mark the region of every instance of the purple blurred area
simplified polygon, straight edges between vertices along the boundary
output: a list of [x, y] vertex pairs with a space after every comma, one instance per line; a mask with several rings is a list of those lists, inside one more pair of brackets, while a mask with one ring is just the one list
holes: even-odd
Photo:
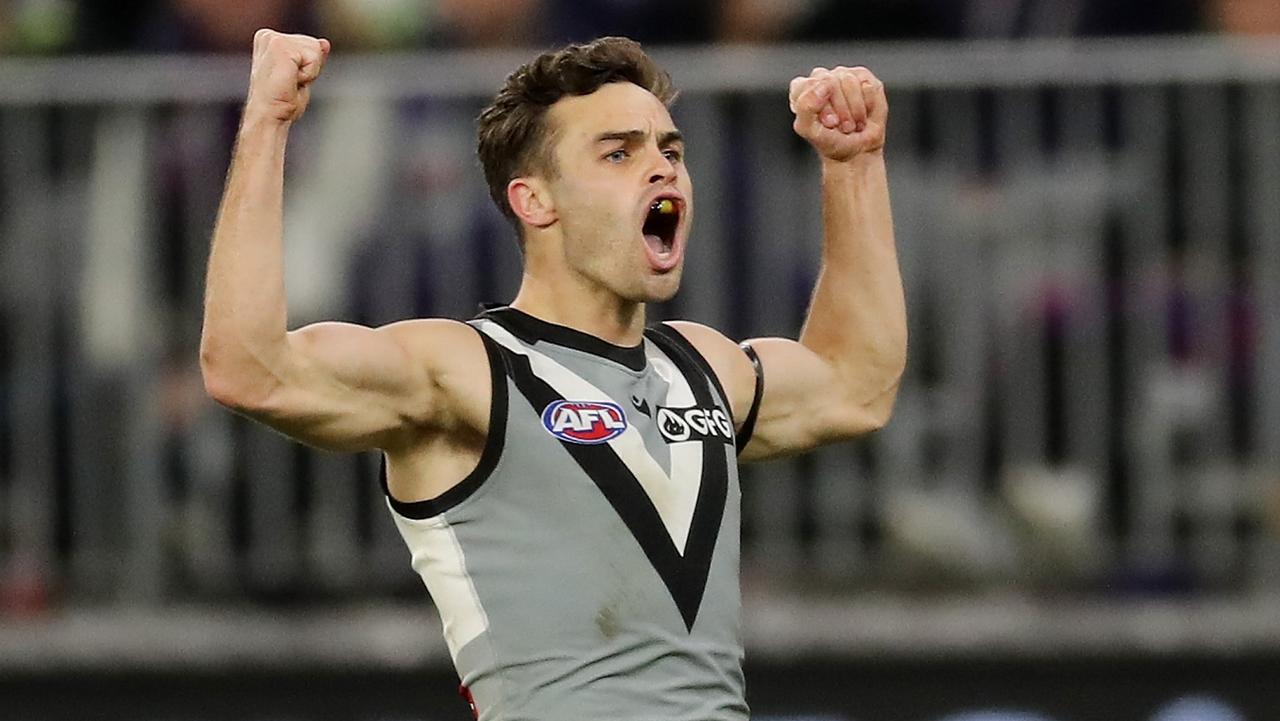
[[38, 54], [171, 51], [188, 52], [239, 52], [257, 27], [325, 35], [343, 48], [369, 50], [444, 47], [539, 46], [617, 33], [659, 45], [718, 42], [773, 43], [812, 41], [1131, 36], [1217, 32], [1264, 35], [1280, 33], [1280, 4], [1267, 0], [876, 0], [854, 3], [839, 0], [579, 0], [118, 0], [0, 0], [0, 53]]

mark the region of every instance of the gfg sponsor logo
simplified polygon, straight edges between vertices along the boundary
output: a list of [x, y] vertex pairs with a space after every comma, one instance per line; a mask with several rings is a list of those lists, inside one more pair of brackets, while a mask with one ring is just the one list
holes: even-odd
[[659, 407], [655, 420], [662, 435], [669, 443], [714, 439], [732, 442], [733, 434], [732, 424], [726, 413], [722, 409], [686, 408], [673, 408]]
[[551, 434], [561, 440], [581, 444], [597, 444], [604, 443], [621, 435], [628, 428], [625, 414], [619, 405], [609, 402], [560, 400], [552, 403], [546, 407], [542, 415], [542, 423]]

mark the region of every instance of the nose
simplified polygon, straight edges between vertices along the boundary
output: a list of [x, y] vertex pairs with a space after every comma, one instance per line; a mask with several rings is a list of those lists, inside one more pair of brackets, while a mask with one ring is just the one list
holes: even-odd
[[650, 171], [649, 182], [652, 184], [665, 183], [674, 181], [676, 177], [677, 171], [675, 164], [666, 155], [661, 149], [655, 149], [653, 165]]

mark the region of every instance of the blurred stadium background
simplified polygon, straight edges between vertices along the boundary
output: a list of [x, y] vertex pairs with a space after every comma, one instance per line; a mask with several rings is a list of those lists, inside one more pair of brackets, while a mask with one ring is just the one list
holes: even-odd
[[1262, 0], [391, 0], [0, 0], [0, 720], [438, 721], [467, 718], [432, 609], [388, 518], [375, 480], [376, 459], [313, 453], [218, 409], [204, 397], [196, 364], [203, 264], [247, 78], [249, 41], [257, 26], [325, 34], [336, 48], [308, 117], [294, 130], [287, 187], [288, 278], [293, 323], [333, 317], [377, 324], [415, 315], [469, 316], [479, 301], [509, 300], [520, 275], [514, 242], [487, 198], [474, 156], [471, 119], [507, 72], [541, 46], [624, 33], [646, 42], [684, 90], [674, 115], [688, 137], [699, 210], [683, 293], [655, 313], [709, 322], [738, 337], [795, 332], [816, 270], [819, 229], [816, 162], [790, 131], [786, 81], [816, 65], [868, 64], [889, 84], [891, 109], [889, 160], [912, 334], [911, 362], [894, 422], [871, 440], [745, 471], [743, 580], [750, 697], [758, 718], [839, 721], [1267, 721], [1280, 717], [1280, 202], [1280, 2]]

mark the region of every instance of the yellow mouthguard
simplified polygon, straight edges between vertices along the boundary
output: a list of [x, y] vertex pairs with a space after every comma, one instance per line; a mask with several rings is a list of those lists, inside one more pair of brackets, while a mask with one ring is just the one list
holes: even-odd
[[661, 214], [671, 214], [675, 212], [676, 208], [673, 200], [667, 198], [657, 201], [654, 205], [654, 210]]

